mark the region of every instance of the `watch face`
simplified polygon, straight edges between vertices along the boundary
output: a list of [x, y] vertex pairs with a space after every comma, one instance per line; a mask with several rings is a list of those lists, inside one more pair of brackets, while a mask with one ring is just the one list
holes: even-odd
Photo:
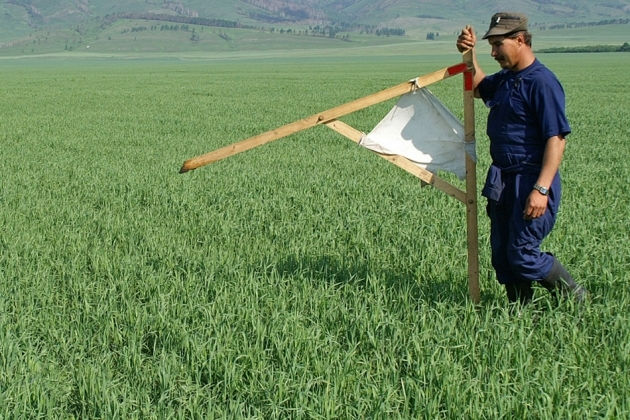
[[537, 184], [535, 184], [534, 187], [537, 191], [538, 190], [541, 194], [546, 195], [548, 194], [548, 189]]

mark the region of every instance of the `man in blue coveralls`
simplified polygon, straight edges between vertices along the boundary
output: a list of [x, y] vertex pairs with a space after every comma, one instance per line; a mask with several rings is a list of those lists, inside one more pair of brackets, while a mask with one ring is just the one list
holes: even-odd
[[[552, 254], [540, 251], [540, 244], [553, 228], [560, 203], [561, 187], [559, 168], [565, 148], [565, 138], [571, 131], [565, 112], [565, 98], [563, 88], [553, 73], [536, 59], [531, 46], [532, 37], [527, 28], [528, 18], [521, 13], [501, 12], [492, 16], [488, 32], [482, 37], [490, 43], [492, 56], [503, 69], [492, 75], [485, 75], [474, 58], [475, 73], [474, 80], [475, 96], [481, 98], [490, 109], [487, 126], [492, 160], [482, 194], [488, 199], [487, 212], [491, 222], [490, 240], [492, 253], [492, 262], [498, 282], [504, 285], [510, 302], [529, 303], [533, 294], [532, 285], [537, 282], [554, 294], [557, 290], [564, 296], [572, 296], [580, 302], [588, 296], [586, 290], [577, 284], [560, 262]], [[460, 52], [474, 48], [477, 40], [473, 27], [466, 27], [458, 37], [456, 45]]]

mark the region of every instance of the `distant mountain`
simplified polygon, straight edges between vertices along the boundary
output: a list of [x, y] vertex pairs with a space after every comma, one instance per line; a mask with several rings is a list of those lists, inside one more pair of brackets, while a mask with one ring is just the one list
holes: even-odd
[[500, 10], [518, 10], [528, 14], [532, 24], [548, 25], [583, 22], [597, 22], [630, 18], [630, 0], [509, 0], [224, 0], [0, 0], [0, 43], [22, 38], [37, 30], [81, 24], [109, 23], [122, 19], [150, 19], [211, 26], [265, 28], [273, 26], [287, 28], [301, 28], [329, 25], [345, 31], [386, 28], [410, 31], [452, 31], [469, 22], [485, 25], [493, 13]]

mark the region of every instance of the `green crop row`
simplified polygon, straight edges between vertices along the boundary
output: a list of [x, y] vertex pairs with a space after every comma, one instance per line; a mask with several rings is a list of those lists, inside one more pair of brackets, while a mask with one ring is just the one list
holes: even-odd
[[[185, 160], [458, 62], [456, 54], [425, 59], [403, 56], [269, 60], [213, 60], [194, 62], [146, 60], [2, 61], [0, 115], [0, 418], [279, 418], [625, 418], [630, 416], [630, 293], [630, 231], [628, 146], [630, 113], [625, 56], [613, 54], [542, 56], [564, 84], [573, 131], [563, 164], [564, 202], [556, 228], [545, 244], [592, 293], [592, 300], [580, 309], [565, 301], [557, 305], [540, 289], [533, 304], [516, 315], [492, 275], [488, 252], [488, 226], [480, 200], [481, 304], [473, 306], [467, 295], [465, 210], [461, 204], [326, 128], [317, 127], [180, 176], [177, 171]], [[393, 100], [344, 117], [343, 121], [367, 132], [390, 110]], [[430, 87], [443, 102], [461, 117], [461, 78], [454, 78]], [[489, 161], [484, 126], [485, 108], [476, 104], [480, 184]], [[497, 66], [486, 57], [480, 58], [487, 72]]]

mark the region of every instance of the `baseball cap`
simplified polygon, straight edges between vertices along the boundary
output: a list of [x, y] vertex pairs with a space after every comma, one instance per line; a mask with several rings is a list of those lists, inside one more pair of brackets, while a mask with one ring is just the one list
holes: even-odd
[[528, 18], [525, 14], [513, 12], [500, 12], [493, 15], [491, 19], [490, 25], [488, 30], [482, 39], [487, 39], [488, 37], [500, 35], [506, 35], [520, 31], [527, 31]]

